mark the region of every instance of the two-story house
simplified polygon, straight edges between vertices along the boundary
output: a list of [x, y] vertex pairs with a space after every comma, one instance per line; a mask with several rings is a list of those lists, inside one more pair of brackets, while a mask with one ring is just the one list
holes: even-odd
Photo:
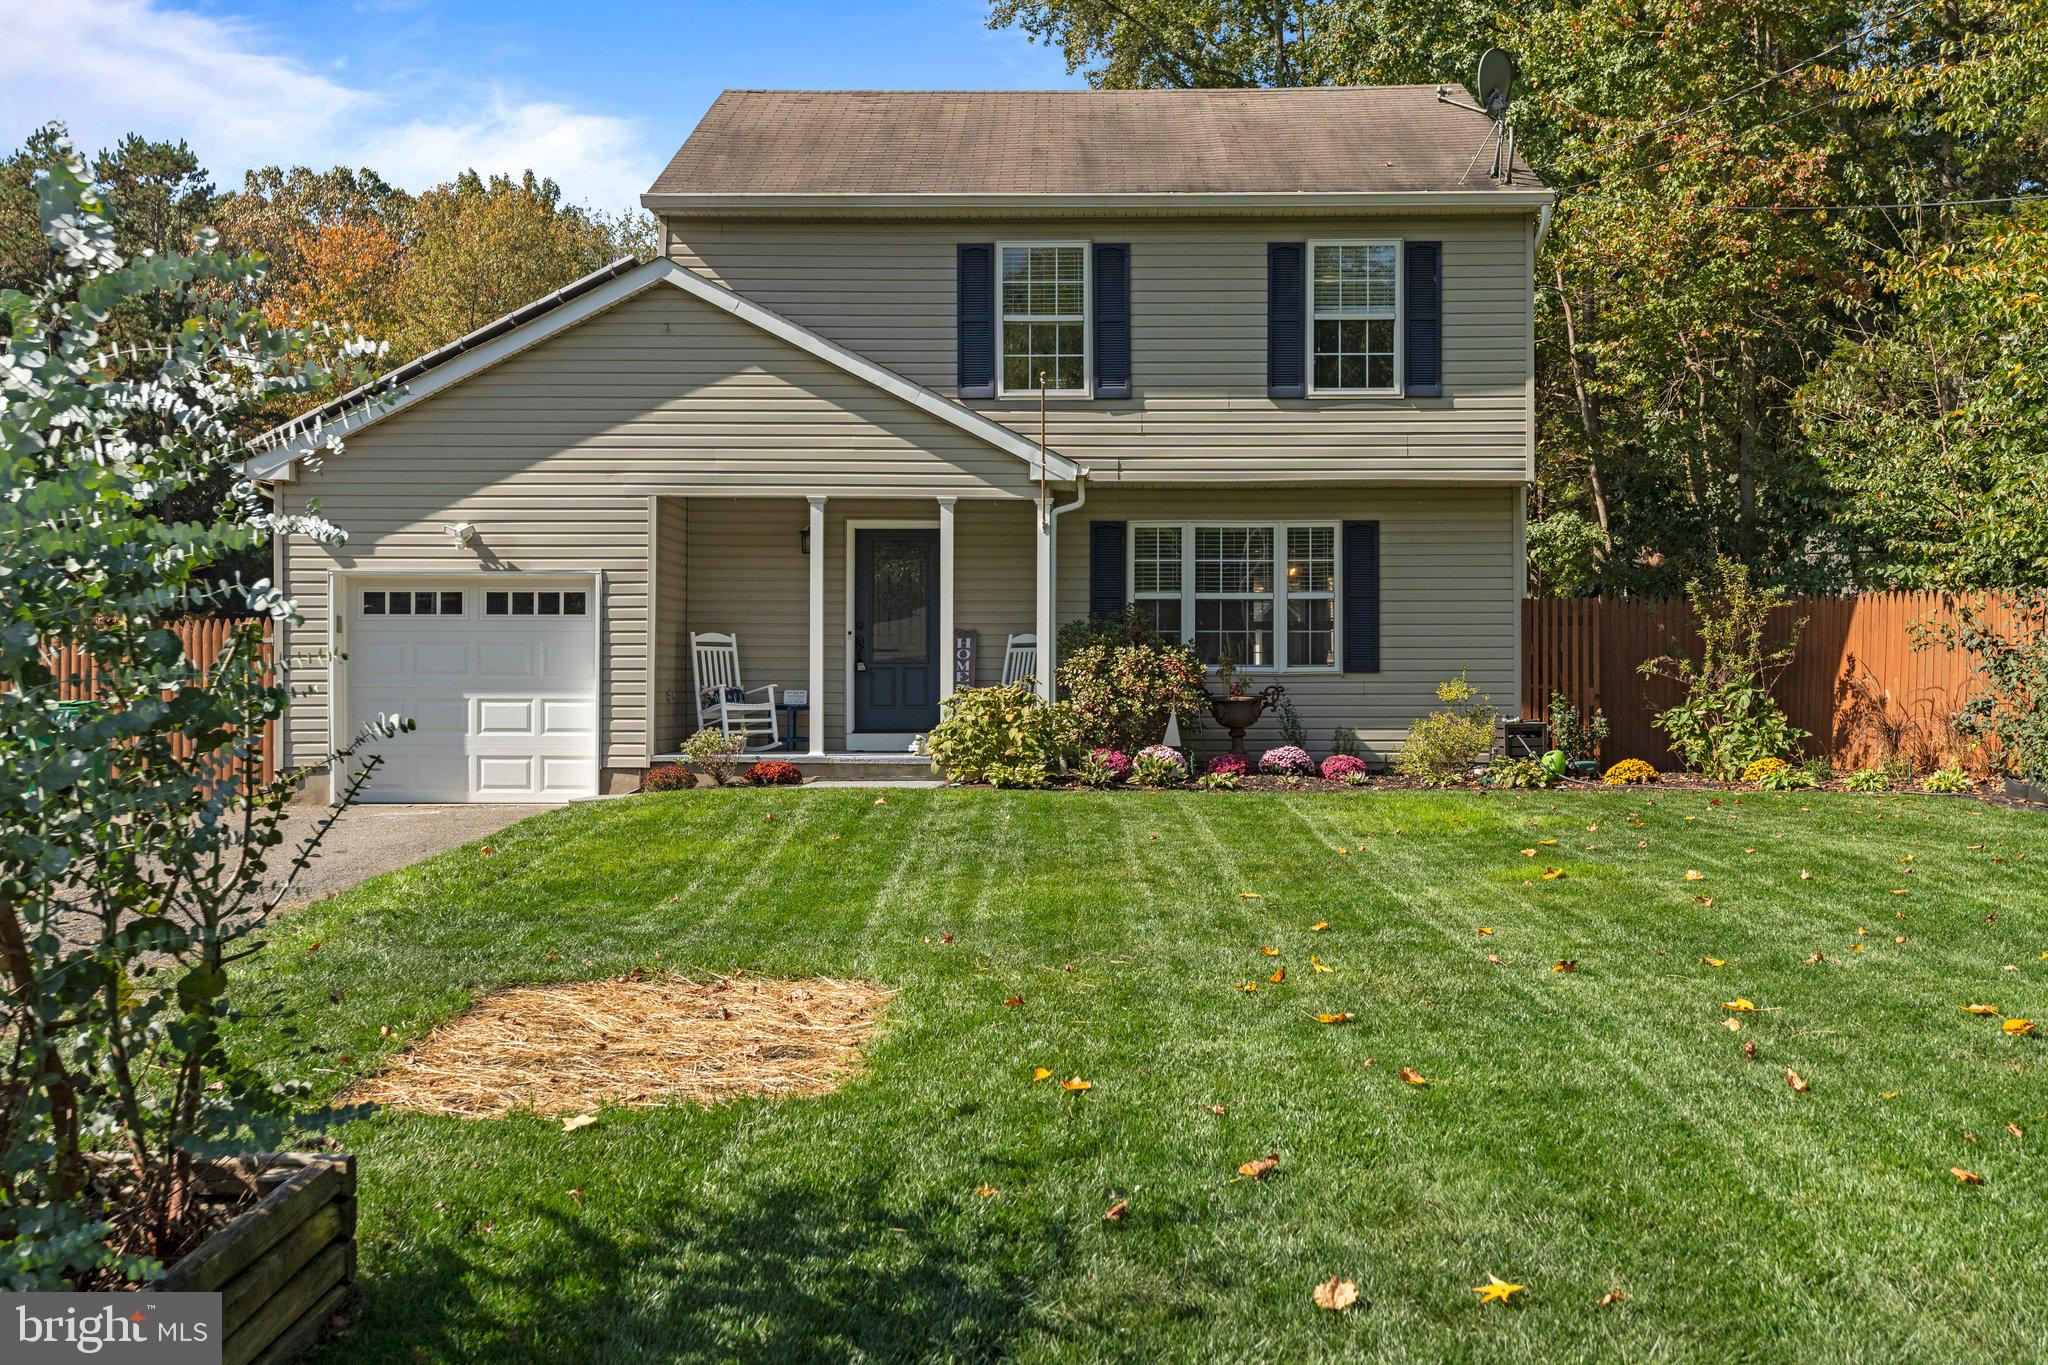
[[[309, 616], [288, 648], [333, 650], [290, 718], [287, 759], [308, 762], [381, 712], [415, 716], [420, 731], [392, 744], [377, 796], [397, 800], [549, 800], [621, 788], [698, 726], [692, 635], [734, 635], [745, 682], [806, 694], [804, 756], [904, 750], [955, 687], [996, 682], [1014, 636], [1048, 644], [1061, 622], [1134, 602], [1158, 628], [1287, 691], [1319, 752], [1343, 726], [1385, 757], [1458, 671], [1505, 706], [1518, 699], [1525, 487], [1533, 465], [1533, 257], [1553, 197], [1527, 172], [1489, 179], [1490, 121], [1424, 87], [1268, 90], [891, 93], [732, 91], [719, 99], [642, 200], [662, 223], [661, 258], [617, 263], [406, 367], [391, 402], [342, 401], [275, 434], [250, 467], [288, 511], [316, 501], [351, 537], [335, 551], [299, 540], [282, 548], [279, 577]], [[333, 432], [346, 450], [312, 459]]]

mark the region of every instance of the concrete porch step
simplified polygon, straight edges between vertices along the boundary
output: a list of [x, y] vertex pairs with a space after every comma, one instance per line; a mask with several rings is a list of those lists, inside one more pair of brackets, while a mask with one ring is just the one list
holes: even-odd
[[[789, 762], [800, 770], [807, 781], [838, 783], [882, 782], [897, 783], [914, 781], [938, 784], [940, 780], [928, 760], [904, 753], [832, 753], [819, 757], [796, 753], [770, 751], [742, 754], [740, 761], [748, 764], [770, 760]], [[655, 762], [681, 761], [681, 754], [657, 755]]]

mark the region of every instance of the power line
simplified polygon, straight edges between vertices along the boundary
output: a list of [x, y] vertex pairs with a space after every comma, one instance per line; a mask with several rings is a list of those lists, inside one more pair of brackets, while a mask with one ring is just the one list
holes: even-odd
[[[1560, 167], [1591, 158], [1609, 150], [1634, 143], [1751, 94], [1769, 84], [1806, 67], [1848, 46], [1870, 31], [1869, 26], [1863, 26], [1843, 39], [1790, 66], [1778, 70], [1742, 89], [1707, 104], [1674, 116], [1637, 133], [1558, 160], [1555, 165]], [[1905, 9], [1882, 22], [1886, 25], [1898, 22], [1929, 6], [1934, 0], [1917, 0]]]

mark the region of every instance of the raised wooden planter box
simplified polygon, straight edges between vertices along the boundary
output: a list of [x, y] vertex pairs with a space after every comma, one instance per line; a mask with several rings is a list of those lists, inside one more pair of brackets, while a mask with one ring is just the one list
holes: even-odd
[[272, 1364], [294, 1360], [319, 1342], [329, 1321], [352, 1294], [356, 1265], [356, 1176], [353, 1156], [310, 1153], [223, 1164], [222, 1176], [253, 1170], [263, 1198], [172, 1266], [159, 1286], [166, 1290], [222, 1293], [223, 1365]]

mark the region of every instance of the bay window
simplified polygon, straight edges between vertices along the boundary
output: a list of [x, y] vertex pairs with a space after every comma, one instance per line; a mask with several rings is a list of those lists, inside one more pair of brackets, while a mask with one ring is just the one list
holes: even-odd
[[1131, 527], [1130, 598], [1141, 616], [1159, 633], [1191, 644], [1204, 664], [1214, 665], [1227, 658], [1243, 669], [1334, 669], [1337, 661], [1336, 600], [1336, 527], [1334, 523], [1145, 523]]

